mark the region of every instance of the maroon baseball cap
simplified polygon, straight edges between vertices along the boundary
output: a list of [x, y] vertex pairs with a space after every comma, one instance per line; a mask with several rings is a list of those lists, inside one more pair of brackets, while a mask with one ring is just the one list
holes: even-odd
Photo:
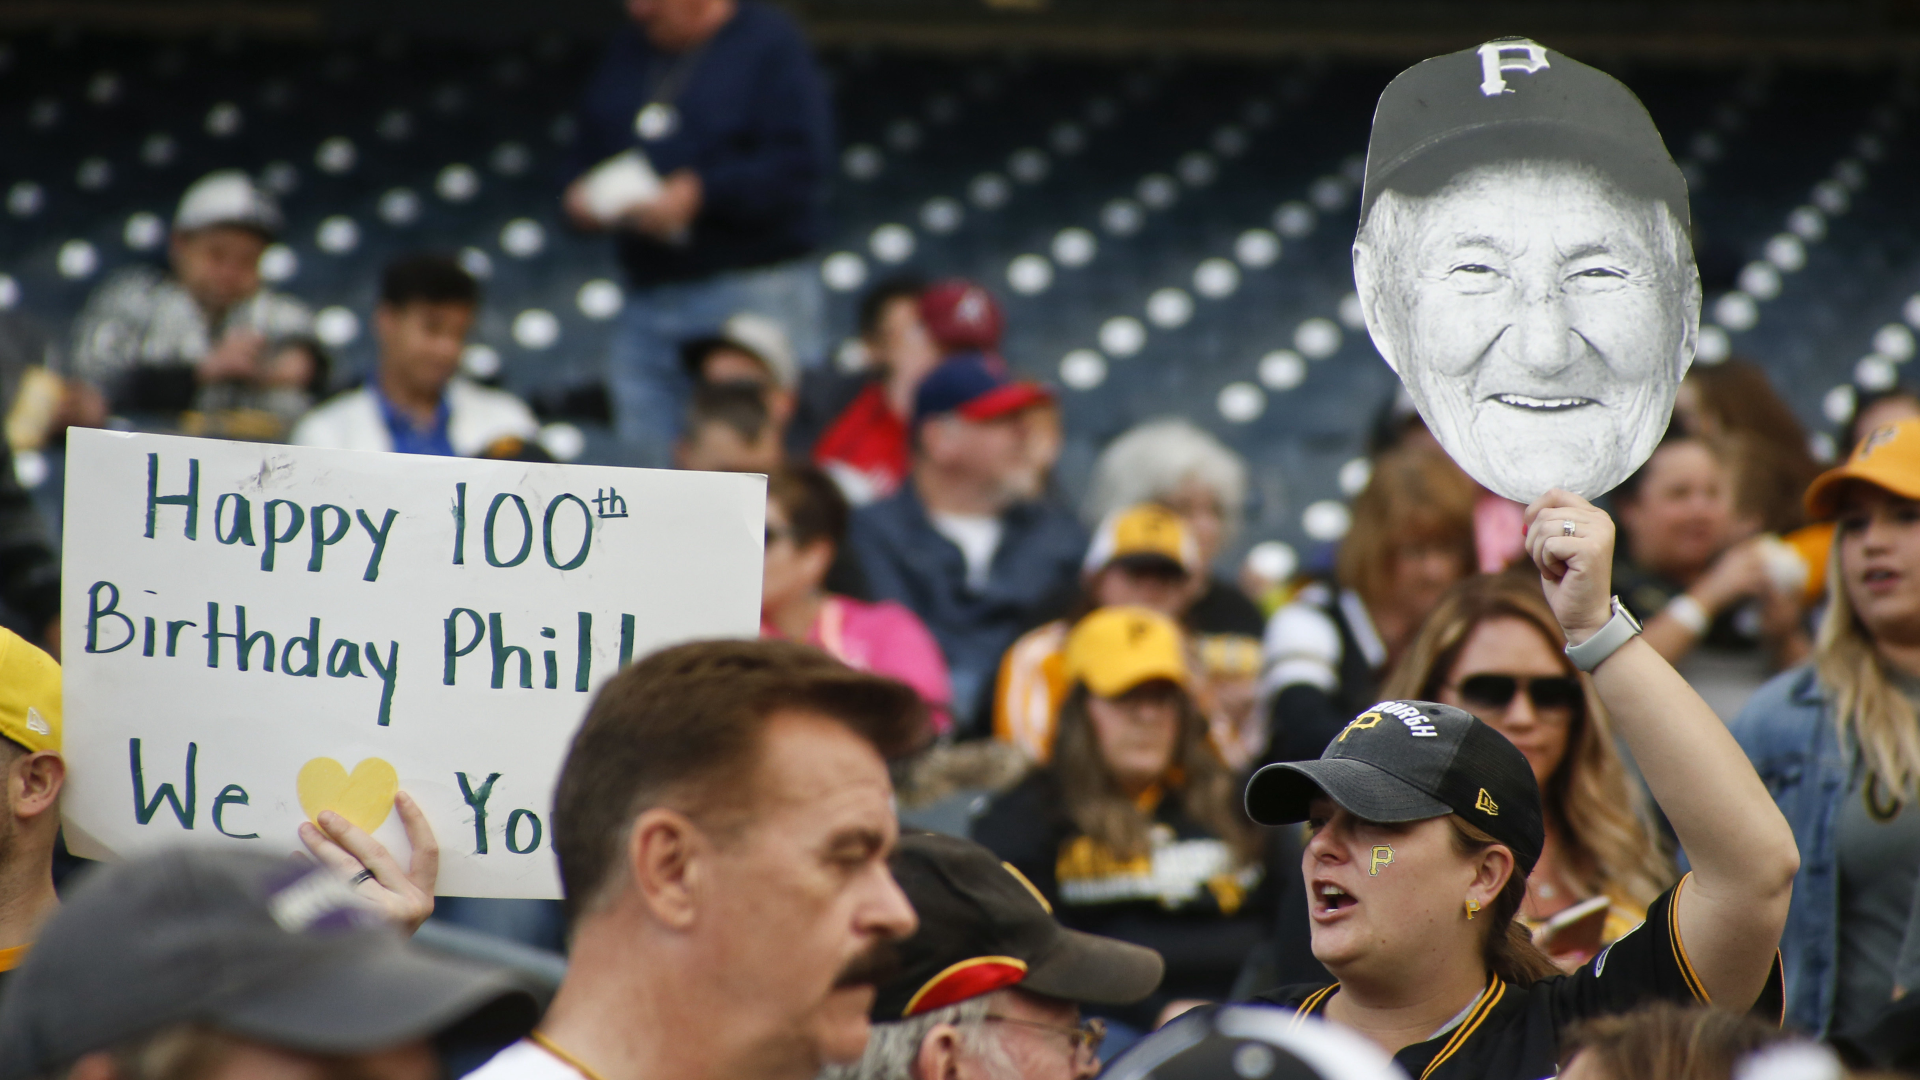
[[938, 281], [923, 292], [919, 301], [920, 317], [929, 334], [944, 352], [979, 351], [990, 353], [998, 350], [1004, 326], [1004, 313], [990, 292], [974, 282], [957, 278]]

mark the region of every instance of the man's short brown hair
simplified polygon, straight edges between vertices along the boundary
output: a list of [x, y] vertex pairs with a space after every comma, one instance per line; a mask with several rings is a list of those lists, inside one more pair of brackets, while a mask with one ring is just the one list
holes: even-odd
[[890, 758], [913, 748], [925, 729], [925, 709], [915, 691], [899, 681], [855, 671], [817, 649], [789, 642], [728, 640], [695, 643], [662, 650], [616, 674], [601, 688], [572, 744], [556, 788], [552, 832], [570, 921], [594, 909], [623, 860], [622, 850], [629, 826], [645, 809], [668, 804], [711, 827], [746, 810], [752, 803], [751, 777], [768, 720], [777, 711], [805, 711], [837, 720]]

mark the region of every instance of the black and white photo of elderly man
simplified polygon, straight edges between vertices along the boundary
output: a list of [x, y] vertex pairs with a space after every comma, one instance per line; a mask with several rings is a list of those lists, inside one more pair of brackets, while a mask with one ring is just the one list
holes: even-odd
[[1679, 384], [1693, 358], [1701, 305], [1700, 283], [1691, 248], [1686, 183], [1640, 101], [1613, 77], [1525, 39], [1504, 39], [1423, 62], [1398, 76], [1382, 94], [1374, 120], [1352, 265], [1370, 336], [1447, 452], [1481, 485], [1523, 504], [1558, 486], [1590, 498], [1610, 490], [1644, 462], [1666, 429]]

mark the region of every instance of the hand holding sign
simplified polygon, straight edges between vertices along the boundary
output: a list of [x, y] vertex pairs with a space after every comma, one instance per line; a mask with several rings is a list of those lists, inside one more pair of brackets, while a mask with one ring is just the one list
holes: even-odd
[[327, 809], [316, 814], [318, 824], [303, 821], [299, 827], [300, 840], [317, 860], [349, 881], [359, 894], [376, 905], [395, 924], [411, 934], [432, 914], [440, 857], [439, 848], [427, 818], [414, 801], [403, 792], [390, 796], [389, 805], [400, 812], [410, 849], [410, 865], [403, 869], [388, 850], [346, 815]]

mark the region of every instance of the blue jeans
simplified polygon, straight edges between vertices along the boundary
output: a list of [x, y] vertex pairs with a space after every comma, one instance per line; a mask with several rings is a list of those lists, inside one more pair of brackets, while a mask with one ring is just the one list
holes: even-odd
[[634, 290], [627, 295], [608, 353], [608, 384], [617, 436], [641, 466], [663, 467], [670, 464], [672, 445], [680, 433], [690, 386], [680, 357], [683, 342], [717, 332], [723, 322], [737, 312], [751, 311], [774, 319], [786, 329], [801, 367], [818, 365], [826, 353], [825, 295], [815, 259], [803, 258], [774, 266], [730, 272], [699, 281], [665, 284]]

